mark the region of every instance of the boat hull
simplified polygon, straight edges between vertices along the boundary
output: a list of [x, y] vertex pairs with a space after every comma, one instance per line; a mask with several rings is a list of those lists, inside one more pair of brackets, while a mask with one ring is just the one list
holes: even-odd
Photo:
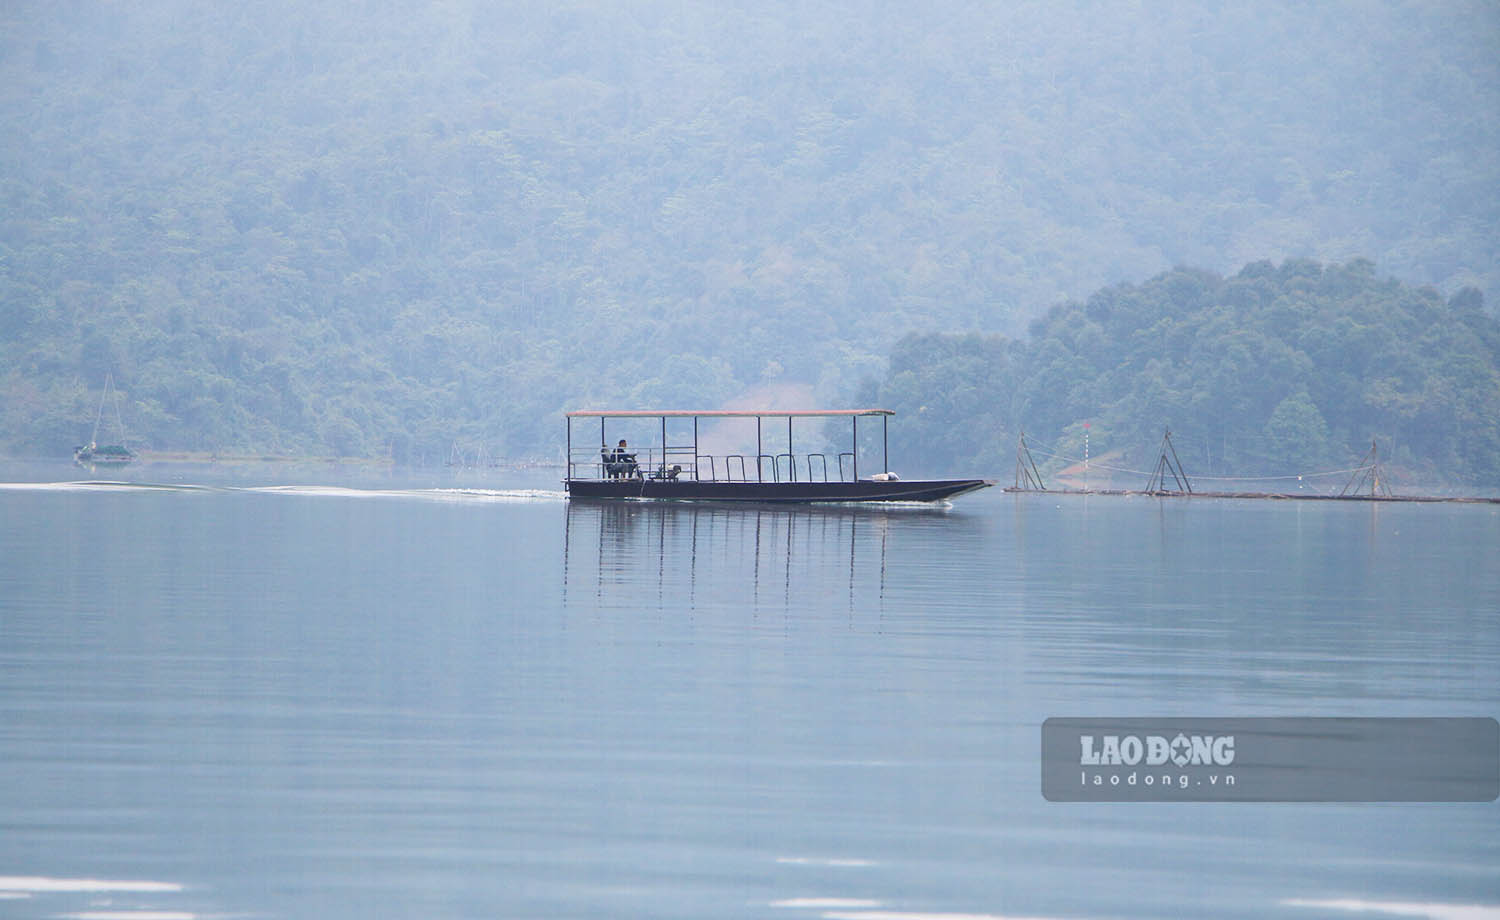
[[952, 480], [798, 482], [761, 482], [631, 479], [609, 480], [575, 479], [564, 483], [570, 497], [577, 499], [639, 499], [763, 503], [866, 502], [932, 502], [946, 500], [993, 485], [993, 481], [978, 479]]
[[135, 458], [133, 454], [124, 454], [108, 452], [91, 451], [87, 449], [80, 449], [74, 455], [75, 463], [88, 467], [123, 467], [133, 462]]

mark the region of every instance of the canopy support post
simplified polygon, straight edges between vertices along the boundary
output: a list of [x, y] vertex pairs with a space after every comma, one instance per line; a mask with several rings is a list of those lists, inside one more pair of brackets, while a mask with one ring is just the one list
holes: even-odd
[[788, 415], [787, 419], [788, 437], [789, 475], [789, 481], [795, 482], [795, 455], [792, 443], [792, 416]]

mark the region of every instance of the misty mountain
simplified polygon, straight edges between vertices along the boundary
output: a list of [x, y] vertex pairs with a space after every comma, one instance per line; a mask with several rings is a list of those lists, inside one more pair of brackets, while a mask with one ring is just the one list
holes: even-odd
[[943, 330], [1016, 335], [1051, 305], [1188, 264], [1224, 273], [1256, 260], [1366, 258], [1409, 284], [1494, 292], [1500, 231], [1500, 13], [1489, 3], [1165, 4], [1029, 3], [489, 3], [152, 2], [7, 4], [0, 17], [0, 317], [0, 448], [57, 455], [87, 431], [106, 372], [126, 392], [125, 417], [138, 444], [156, 448], [439, 457], [457, 440], [514, 456], [554, 451], [560, 410], [585, 405], [707, 407], [764, 384], [802, 382], [830, 401], [883, 370], [888, 349], [906, 333]]

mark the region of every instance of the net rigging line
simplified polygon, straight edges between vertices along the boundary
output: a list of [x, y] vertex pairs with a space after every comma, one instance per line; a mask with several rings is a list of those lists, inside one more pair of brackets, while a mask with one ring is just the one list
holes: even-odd
[[[1194, 475], [1193, 480], [1234, 482], [1269, 481], [1290, 481], [1329, 476], [1345, 475], [1372, 469], [1374, 465], [1367, 465], [1347, 469], [1275, 476], [1212, 476]], [[1151, 476], [1153, 472], [1111, 466], [1095, 462], [1089, 461], [1089, 468], [1127, 474]], [[1076, 458], [1054, 453], [1033, 446], [1029, 449], [1034, 453], [1080, 465], [1085, 462], [1082, 458]]]
[[1201, 451], [1216, 451], [1222, 457], [1227, 453], [1238, 454], [1252, 460], [1276, 462], [1285, 454], [1277, 451], [1295, 442], [1282, 438], [1273, 438], [1269, 436], [1235, 436], [1219, 438], [1211, 436], [1173, 433], [1173, 439], [1183, 454]]

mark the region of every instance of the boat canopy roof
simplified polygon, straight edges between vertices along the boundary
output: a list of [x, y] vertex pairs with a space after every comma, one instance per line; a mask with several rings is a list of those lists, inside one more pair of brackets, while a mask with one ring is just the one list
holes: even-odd
[[875, 408], [867, 409], [783, 410], [582, 410], [566, 412], [568, 418], [596, 417], [605, 418], [667, 418], [676, 417], [729, 418], [736, 417], [749, 418], [772, 417], [777, 418], [810, 417], [893, 416], [894, 412], [888, 409]]

